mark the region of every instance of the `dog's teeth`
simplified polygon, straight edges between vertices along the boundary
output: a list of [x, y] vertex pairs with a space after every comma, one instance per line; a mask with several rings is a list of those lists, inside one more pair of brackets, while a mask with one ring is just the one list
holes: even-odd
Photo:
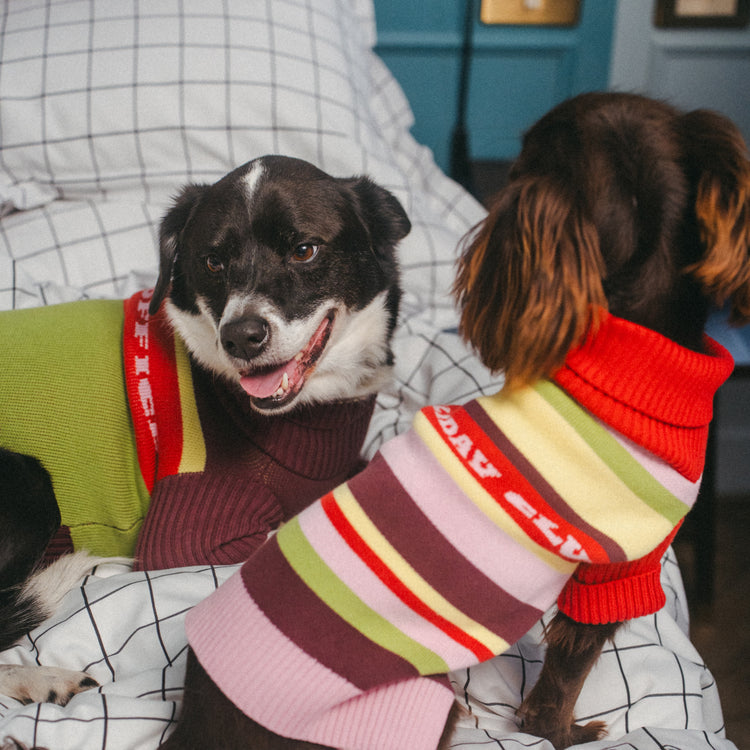
[[303, 352], [301, 351], [297, 353], [294, 358], [295, 361], [298, 362], [302, 361], [303, 357]]
[[289, 389], [289, 375], [285, 372], [282, 377], [281, 381], [277, 390], [272, 396], [278, 398], [285, 396]]

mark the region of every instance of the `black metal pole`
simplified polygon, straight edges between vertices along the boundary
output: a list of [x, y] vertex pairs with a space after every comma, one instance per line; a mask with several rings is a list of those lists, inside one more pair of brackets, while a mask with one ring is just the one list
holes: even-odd
[[473, 0], [466, 1], [457, 97], [457, 110], [456, 119], [451, 138], [450, 169], [451, 177], [468, 190], [472, 190], [472, 184], [469, 151], [469, 138], [467, 126], [467, 110], [473, 40], [474, 8]]

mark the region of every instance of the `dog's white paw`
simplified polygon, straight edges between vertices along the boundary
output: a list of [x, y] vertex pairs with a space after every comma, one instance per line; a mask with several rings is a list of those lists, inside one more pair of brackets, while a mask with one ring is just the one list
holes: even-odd
[[0, 694], [13, 698], [24, 704], [42, 702], [54, 703], [63, 706], [76, 694], [98, 686], [97, 682], [86, 673], [55, 667], [11, 665], [0, 665]]

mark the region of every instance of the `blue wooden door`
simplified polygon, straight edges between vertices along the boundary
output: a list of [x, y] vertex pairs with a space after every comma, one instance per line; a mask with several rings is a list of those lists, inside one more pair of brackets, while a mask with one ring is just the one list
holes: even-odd
[[[474, 159], [512, 159], [517, 155], [522, 132], [554, 104], [580, 91], [607, 89], [616, 0], [583, 0], [579, 21], [574, 27], [486, 26], [479, 21], [479, 0], [474, 0], [473, 53], [467, 113], [470, 157]], [[402, 86], [414, 110], [416, 121], [413, 132], [417, 140], [431, 148], [438, 163], [444, 170], [448, 170], [450, 135], [455, 120], [465, 0], [431, 0], [419, 3], [409, 3], [402, 0], [375, 0], [378, 31], [378, 51]]]

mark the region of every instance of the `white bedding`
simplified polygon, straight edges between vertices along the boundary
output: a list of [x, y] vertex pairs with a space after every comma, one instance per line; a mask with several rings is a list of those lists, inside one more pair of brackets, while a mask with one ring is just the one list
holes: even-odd
[[[336, 176], [366, 173], [400, 197], [414, 225], [400, 252], [405, 294], [395, 341], [396, 375], [393, 387], [381, 394], [365, 446], [369, 457], [383, 441], [407, 428], [414, 412], [427, 402], [461, 402], [499, 386], [455, 334], [456, 318], [449, 295], [457, 244], [465, 232], [484, 215], [481, 206], [437, 169], [430, 154], [409, 136], [412, 113], [398, 85], [372, 50], [375, 34], [371, 0], [279, 0], [249, 3], [244, 0], [51, 0], [6, 0], [0, 16], [0, 310], [91, 297], [123, 297], [156, 280], [156, 229], [171, 196], [186, 181], [212, 181], [252, 157], [273, 151], [308, 159]], [[0, 696], [0, 745], [6, 735], [53, 750], [96, 748], [156, 748], [178, 713], [185, 657], [184, 613], [231, 573], [232, 568], [196, 568], [150, 574], [125, 572], [119, 565], [104, 565], [68, 596], [60, 613], [0, 658], [5, 663], [38, 663], [88, 669], [103, 687], [77, 696], [65, 709], [47, 704], [22, 706]], [[714, 681], [688, 641], [685, 597], [673, 557], [663, 568], [670, 602], [657, 616], [640, 620], [621, 633], [586, 687], [578, 708], [581, 715], [611, 721], [613, 739], [588, 746], [648, 749], [661, 746], [700, 750], [728, 750]], [[542, 651], [539, 625], [506, 655], [454, 678], [462, 701], [467, 680], [471, 714], [455, 737], [454, 748], [545, 747], [543, 742], [518, 733], [512, 714], [538, 671]]]
[[[188, 568], [150, 573], [130, 572], [120, 564], [102, 565], [67, 597], [57, 615], [3, 655], [3, 662], [17, 664], [51, 664], [89, 671], [100, 683], [102, 688], [77, 695], [65, 708], [46, 703], [25, 706], [0, 697], [0, 739], [9, 734], [30, 745], [54, 748], [125, 750], [157, 748], [179, 711], [186, 656], [184, 617], [188, 609], [210, 593], [234, 571], [237, 566]], [[603, 719], [609, 724], [611, 737], [586, 748], [679, 748], [683, 750], [730, 750], [736, 746], [721, 737], [722, 719], [715, 682], [687, 637], [687, 617], [684, 593], [675, 558], [669, 551], [661, 575], [668, 599], [666, 607], [655, 615], [630, 622], [606, 651], [586, 684], [577, 707], [581, 719]], [[513, 713], [540, 670], [543, 654], [540, 623], [505, 655], [467, 671], [451, 675], [459, 699], [472, 712], [464, 718], [451, 745], [458, 750], [483, 750], [488, 747], [549, 749], [549, 744], [519, 732]]]

